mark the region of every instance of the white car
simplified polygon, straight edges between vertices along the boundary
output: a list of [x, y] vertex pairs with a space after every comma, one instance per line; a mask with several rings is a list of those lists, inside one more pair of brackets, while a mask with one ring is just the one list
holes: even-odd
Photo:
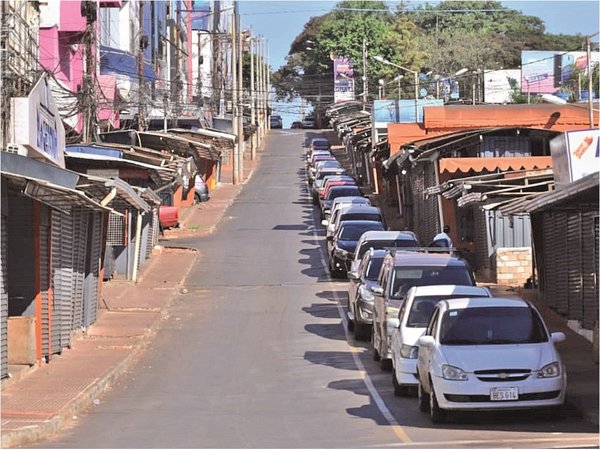
[[392, 378], [394, 389], [394, 394], [398, 396], [408, 394], [410, 388], [416, 388], [418, 384], [417, 371], [418, 340], [424, 333], [433, 311], [437, 303], [444, 299], [467, 297], [492, 297], [490, 289], [483, 287], [456, 285], [430, 285], [412, 287], [407, 293], [406, 298], [398, 314], [398, 323], [392, 332], [391, 341]]
[[444, 421], [451, 411], [464, 410], [507, 410], [551, 407], [560, 408], [564, 403], [567, 380], [565, 367], [554, 344], [565, 340], [564, 332], [549, 333], [537, 310], [528, 302], [520, 298], [488, 298], [469, 298], [442, 300], [436, 306], [424, 335], [419, 338], [418, 360], [417, 367], [419, 380], [418, 391], [420, 411], [429, 411], [433, 422]]
[[327, 227], [332, 220], [331, 216], [336, 209], [343, 205], [360, 204], [370, 205], [370, 201], [368, 198], [360, 196], [351, 196], [347, 197], [343, 196], [341, 197], [337, 197], [333, 202], [331, 208], [325, 215], [325, 217], [321, 223], [323, 226]]

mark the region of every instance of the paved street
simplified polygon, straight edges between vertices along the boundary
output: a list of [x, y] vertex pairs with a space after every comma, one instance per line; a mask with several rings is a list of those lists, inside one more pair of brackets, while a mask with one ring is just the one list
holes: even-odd
[[324, 259], [324, 234], [306, 189], [302, 145], [306, 132], [286, 130], [270, 134], [259, 166], [211, 236], [207, 237], [172, 239], [165, 245], [197, 248], [200, 254], [186, 279], [185, 288], [168, 310], [168, 316], [144, 356], [95, 406], [55, 440], [39, 443], [40, 448], [351, 448], [363, 447], [460, 448], [520, 447], [531, 448], [598, 446], [597, 428], [568, 409], [562, 421], [547, 414], [516, 413], [487, 415], [467, 414], [448, 424], [433, 427], [428, 416], [418, 411], [416, 398], [394, 398], [390, 372], [382, 372], [372, 358], [366, 343], [352, 341], [345, 332], [345, 281], [330, 282]]

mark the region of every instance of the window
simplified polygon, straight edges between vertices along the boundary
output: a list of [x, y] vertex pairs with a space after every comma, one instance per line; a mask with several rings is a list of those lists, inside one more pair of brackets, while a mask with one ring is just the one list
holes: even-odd
[[433, 336], [437, 325], [439, 314], [439, 309], [435, 309], [435, 310], [431, 318], [426, 331], [424, 334], [429, 336]]
[[370, 258], [368, 261], [366, 270], [365, 271], [365, 277], [369, 280], [376, 281], [383, 263], [383, 258]]
[[531, 156], [530, 141], [528, 137], [514, 136], [484, 136], [479, 157], [518, 157]]
[[486, 345], [509, 344], [540, 343], [548, 340], [547, 334], [539, 316], [532, 308], [526, 307], [474, 307], [458, 310], [450, 310], [444, 313], [440, 334], [440, 342], [445, 345]]

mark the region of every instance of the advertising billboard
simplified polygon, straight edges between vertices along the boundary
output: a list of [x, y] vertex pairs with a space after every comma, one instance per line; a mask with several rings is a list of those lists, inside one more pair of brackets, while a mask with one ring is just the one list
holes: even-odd
[[509, 70], [502, 70], [484, 71], [484, 103], [503, 104], [512, 102], [512, 97], [513, 87], [520, 87], [521, 75], [521, 71], [517, 69], [513, 69]]
[[558, 136], [550, 141], [550, 147], [553, 160], [554, 176], [557, 187], [563, 186], [600, 170], [600, 131], [596, 129], [585, 129], [587, 130], [568, 131]]
[[334, 80], [334, 102], [336, 103], [345, 101], [354, 100], [354, 80], [353, 78], [354, 74], [352, 64], [348, 57], [337, 57], [333, 60]]
[[423, 108], [427, 106], [443, 106], [443, 99], [419, 99], [417, 105], [418, 119], [415, 118], [415, 103], [414, 99], [399, 100], [380, 100], [374, 101], [373, 110], [373, 116], [376, 127], [387, 127], [387, 123], [408, 123], [423, 122]]
[[[556, 94], [570, 78], [576, 68], [586, 73], [588, 65], [587, 56], [586, 52], [531, 51], [521, 51], [521, 91], [524, 95], [528, 93], [535, 94]], [[600, 60], [600, 52], [592, 52], [592, 62], [597, 64]]]

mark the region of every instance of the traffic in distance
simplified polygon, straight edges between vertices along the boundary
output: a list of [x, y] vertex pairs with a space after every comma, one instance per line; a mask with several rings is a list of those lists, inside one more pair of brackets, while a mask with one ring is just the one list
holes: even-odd
[[382, 370], [391, 372], [390, 380], [395, 396], [418, 396], [418, 410], [428, 413], [433, 423], [444, 422], [460, 411], [548, 410], [558, 417], [564, 404], [567, 381], [566, 369], [554, 345], [565, 340], [565, 333], [551, 333], [536, 308], [524, 299], [494, 297], [488, 288], [477, 286], [472, 269], [448, 243], [434, 240], [425, 247], [414, 232], [406, 230], [390, 230], [380, 209], [372, 205], [351, 175], [347, 173], [331, 151], [331, 144], [326, 138], [318, 137], [311, 140], [305, 151], [307, 180], [309, 191], [325, 231], [327, 264], [331, 279], [348, 279], [346, 305], [348, 330], [358, 341], [370, 341], [370, 351]]

